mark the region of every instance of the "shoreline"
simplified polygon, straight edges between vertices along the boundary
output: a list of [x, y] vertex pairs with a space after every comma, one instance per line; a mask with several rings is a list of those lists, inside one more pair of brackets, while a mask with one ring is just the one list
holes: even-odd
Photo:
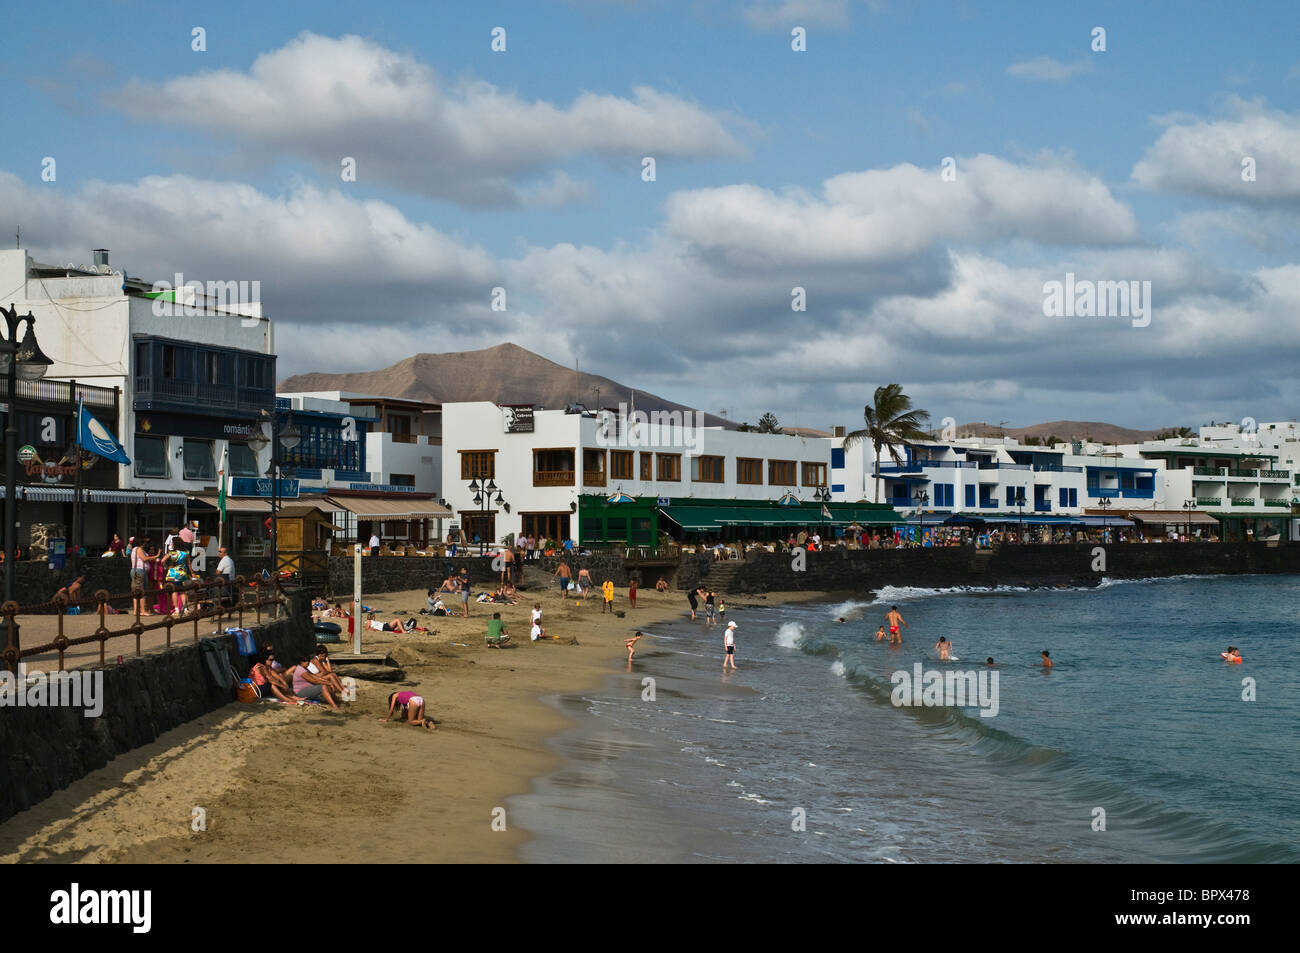
[[[649, 629], [685, 611], [685, 593], [640, 591], [637, 610], [628, 610], [625, 589], [618, 592], [614, 606], [624, 617], [602, 613], [598, 601], [561, 600], [555, 589], [531, 590], [514, 606], [471, 605], [471, 618], [433, 617], [402, 611], [424, 605], [423, 591], [368, 596], [385, 618], [413, 616], [438, 635], [368, 632], [362, 641], [365, 651], [389, 651], [406, 673], [406, 682], [358, 682], [358, 699], [340, 714], [318, 706], [230, 705], [188, 723], [102, 767], [0, 825], [0, 862], [170, 863], [303, 862], [518, 862], [520, 846], [532, 836], [505, 817], [505, 830], [493, 830], [494, 811], [560, 766], [560, 756], [546, 742], [573, 725], [571, 719], [542, 699], [596, 689], [626, 657], [622, 640], [636, 628]], [[388, 693], [410, 687], [426, 695], [437, 731], [377, 721], [386, 711]], [[514, 644], [499, 650], [486, 648], [483, 634], [493, 611], [501, 611]], [[544, 626], [562, 641], [531, 644], [526, 631], [531, 603], [542, 602]], [[768, 593], [773, 603], [824, 598], [823, 593]], [[758, 603], [751, 595], [732, 602], [736, 610]]]

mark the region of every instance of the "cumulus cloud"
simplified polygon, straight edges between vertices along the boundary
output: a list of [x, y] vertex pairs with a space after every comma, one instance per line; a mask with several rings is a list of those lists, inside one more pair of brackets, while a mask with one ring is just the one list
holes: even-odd
[[745, 151], [730, 129], [742, 121], [706, 110], [679, 97], [648, 86], [637, 86], [630, 97], [583, 91], [567, 106], [523, 98], [482, 81], [445, 82], [425, 64], [359, 36], [328, 37], [306, 32], [279, 49], [259, 56], [247, 72], [222, 69], [153, 83], [135, 80], [110, 93], [107, 101], [142, 122], [189, 126], [270, 157], [299, 156], [334, 178], [344, 157], [356, 158], [358, 181], [370, 179], [417, 193], [475, 205], [513, 205], [527, 201], [516, 180], [578, 156], [623, 157], [649, 155], [693, 158], [743, 155]]
[[[1230, 102], [1232, 117], [1210, 120], [1176, 116], [1133, 168], [1132, 177], [1137, 184], [1152, 190], [1181, 192], [1261, 206], [1300, 203], [1300, 114], [1266, 109], [1262, 104], [1235, 99]], [[1243, 178], [1244, 171], [1250, 165], [1253, 160], [1253, 182]]]
[[798, 190], [776, 192], [749, 184], [674, 193], [666, 204], [668, 232], [733, 267], [763, 270], [782, 264], [884, 264], [920, 254], [946, 240], [981, 243], [1018, 237], [1053, 244], [1105, 244], [1134, 242], [1139, 236], [1136, 218], [1130, 209], [1113, 197], [1103, 181], [1058, 158], [1035, 165], [1018, 165], [986, 154], [957, 160], [955, 181], [943, 181], [939, 168], [925, 169], [906, 163], [889, 169], [846, 173], [827, 180], [818, 196]]
[[1048, 56], [1041, 56], [1017, 62], [1007, 67], [1005, 75], [1024, 80], [1038, 82], [1052, 82], [1061, 83], [1077, 75], [1090, 71], [1092, 67], [1091, 60], [1081, 60], [1070, 63], [1064, 63]]

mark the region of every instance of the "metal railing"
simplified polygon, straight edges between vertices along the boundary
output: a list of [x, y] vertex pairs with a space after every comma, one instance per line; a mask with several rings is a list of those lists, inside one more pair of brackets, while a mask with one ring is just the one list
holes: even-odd
[[533, 483], [534, 487], [553, 486], [574, 486], [575, 470], [544, 471], [533, 471]]
[[[218, 634], [224, 630], [225, 624], [237, 619], [238, 627], [243, 628], [247, 611], [255, 615], [254, 624], [261, 625], [263, 607], [279, 606], [281, 599], [277, 586], [265, 590], [239, 576], [231, 581], [222, 576], [212, 580], [196, 580], [179, 586], [169, 583], [155, 588], [116, 594], [100, 589], [92, 598], [70, 602], [61, 596], [46, 603], [23, 605], [10, 601], [0, 606], [5, 634], [5, 646], [0, 658], [12, 672], [23, 659], [57, 651], [59, 671], [63, 671], [67, 649], [99, 642], [99, 665], [105, 665], [107, 643], [134, 636], [136, 657], [142, 656], [142, 637], [145, 632], [166, 629], [166, 648], [171, 648], [173, 628], [193, 623], [193, 640], [196, 644], [201, 636], [199, 622], [215, 618]], [[153, 616], [110, 609], [111, 602], [143, 598], [148, 605], [160, 595], [167, 595], [169, 603], [176, 594], [195, 599], [196, 607], [182, 615], [164, 615], [151, 622], [143, 621]], [[14, 643], [15, 625], [22, 616], [28, 619], [49, 618], [51, 608], [56, 612], [58, 635], [50, 642], [18, 648]], [[84, 608], [93, 607], [100, 618], [93, 634], [68, 638], [64, 631], [69, 608], [78, 608], [77, 618]], [[135, 620], [122, 628], [111, 631], [105, 622], [114, 615], [131, 615]]]
[[1216, 507], [1222, 505], [1222, 499], [1219, 497], [1215, 497], [1199, 498], [1195, 499], [1198, 506], [1212, 506]]
[[1255, 499], [1252, 497], [1239, 497], [1237, 498], [1231, 498], [1231, 506], [1255, 506]]
[[1193, 476], [1208, 476], [1219, 477], [1224, 476], [1226, 472], [1226, 468], [1218, 467], [1195, 466], [1193, 469]]

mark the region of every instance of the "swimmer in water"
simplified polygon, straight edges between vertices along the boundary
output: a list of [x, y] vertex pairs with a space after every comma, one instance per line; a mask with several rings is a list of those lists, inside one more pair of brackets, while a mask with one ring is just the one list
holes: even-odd
[[1226, 661], [1230, 663], [1240, 663], [1242, 659], [1240, 652], [1236, 647], [1229, 645], [1225, 653], [1221, 653], [1221, 657]]
[[987, 667], [995, 667], [996, 663], [993, 657], [988, 657], [986, 663]]
[[845, 621], [844, 617], [838, 617], [836, 621], [841, 624], [845, 623]]
[[941, 636], [935, 646], [935, 649], [938, 651], [940, 660], [949, 660], [952, 644]]
[[895, 604], [886, 616], [886, 621], [889, 627], [890, 639], [891, 644], [901, 644], [902, 640], [901, 638], [900, 625], [910, 627], [906, 622], [898, 611]]
[[885, 636], [885, 628], [882, 624], [878, 629], [875, 637], [878, 642], [884, 640]]
[[1041, 668], [1050, 669], [1054, 667], [1054, 664], [1051, 658], [1048, 650], [1044, 650], [1041, 654]]

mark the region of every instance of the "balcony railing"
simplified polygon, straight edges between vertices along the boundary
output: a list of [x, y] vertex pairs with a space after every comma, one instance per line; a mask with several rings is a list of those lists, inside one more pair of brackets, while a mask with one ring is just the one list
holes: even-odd
[[1071, 466], [1059, 464], [1034, 464], [1032, 469], [1036, 472], [1071, 472], [1078, 473], [1083, 472], [1083, 467], [1079, 466]]
[[87, 406], [108, 409], [116, 409], [118, 398], [117, 389], [81, 384], [74, 385], [69, 381], [52, 380], [54, 379], [29, 381], [19, 379], [16, 384], [16, 392], [19, 399], [50, 403], [75, 404], [78, 397], [82, 398]]
[[1121, 493], [1120, 489], [1116, 487], [1102, 487], [1088, 486], [1087, 491], [1089, 496], [1101, 498], [1118, 498]]
[[1050, 502], [1036, 502], [1034, 505], [1034, 512], [1051, 512], [1052, 506]]
[[1283, 470], [1261, 469], [1258, 473], [1259, 479], [1269, 479], [1273, 480], [1280, 479], [1284, 481], [1289, 480], [1291, 475], [1288, 471]]
[[1231, 506], [1255, 506], [1255, 498], [1239, 497], [1237, 498], [1231, 498]]
[[606, 484], [606, 475], [604, 470], [583, 470], [583, 485], [590, 486], [604, 487]]
[[575, 479], [575, 470], [533, 471], [533, 486], [540, 487], [573, 486]]
[[978, 506], [982, 509], [994, 509], [998, 508], [999, 504], [996, 500], [981, 500]]
[[1203, 476], [1220, 477], [1225, 475], [1226, 468], [1198, 466], [1193, 467], [1193, 476]]
[[1285, 507], [1289, 508], [1291, 505], [1290, 501], [1285, 499], [1264, 499], [1262, 503], [1266, 506], [1281, 507]]
[[1227, 476], [1238, 478], [1250, 478], [1254, 479], [1259, 477], [1260, 473], [1259, 469], [1232, 469]]
[[1222, 498], [1218, 497], [1213, 497], [1199, 498], [1196, 499], [1196, 504], [1199, 506], [1215, 507], [1222, 506]]
[[254, 412], [264, 408], [268, 409], [274, 405], [274, 393], [270, 388], [260, 389], [144, 375], [137, 375], [134, 381], [136, 401], [182, 403], [209, 413], [230, 410]]

